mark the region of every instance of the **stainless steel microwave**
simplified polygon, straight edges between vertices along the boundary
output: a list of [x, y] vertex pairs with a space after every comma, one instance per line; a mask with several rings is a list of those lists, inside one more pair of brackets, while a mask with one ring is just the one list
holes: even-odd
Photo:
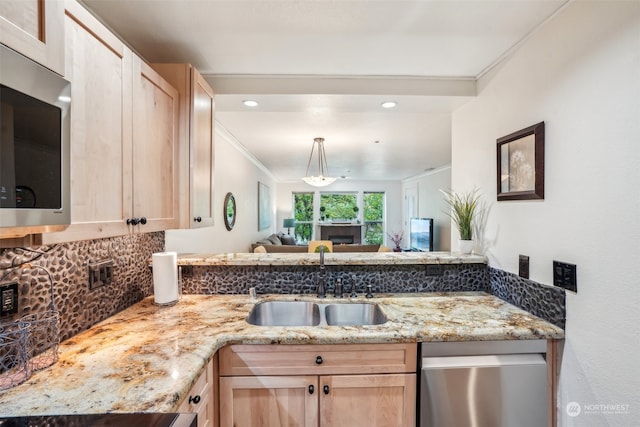
[[55, 73], [0, 44], [0, 229], [19, 227], [23, 233], [34, 233], [61, 229], [70, 223], [70, 83]]

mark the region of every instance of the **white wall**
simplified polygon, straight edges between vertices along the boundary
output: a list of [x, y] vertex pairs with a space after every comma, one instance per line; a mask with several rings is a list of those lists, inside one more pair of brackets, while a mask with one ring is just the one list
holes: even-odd
[[[640, 224], [640, 1], [578, 1], [572, 3], [524, 42], [503, 64], [479, 80], [477, 98], [454, 112], [452, 142], [452, 186], [456, 191], [480, 186], [492, 203], [483, 237], [491, 266], [517, 273], [518, 254], [529, 254], [531, 279], [542, 283], [552, 284], [552, 259], [577, 264], [578, 293], [567, 292], [567, 314], [566, 341], [560, 374], [559, 417], [561, 426], [615, 426], [638, 425], [640, 411]], [[496, 202], [496, 139], [541, 121], [546, 123], [545, 201]], [[567, 415], [565, 406], [570, 402], [580, 403], [582, 413], [574, 418]], [[606, 407], [584, 405], [629, 405], [617, 408], [626, 414], [607, 413]]]
[[434, 250], [439, 251], [451, 251], [451, 219], [446, 213], [448, 208], [443, 195], [440, 190], [451, 190], [451, 167], [448, 166], [402, 181], [402, 188], [417, 187], [418, 201], [418, 217], [430, 218], [434, 218]]
[[[278, 187], [276, 207], [277, 211], [277, 219], [278, 231], [286, 232], [286, 229], [282, 229], [282, 225], [283, 219], [293, 217], [292, 207], [292, 192], [346, 192], [350, 191], [361, 192], [365, 191], [378, 192], [385, 192], [386, 206], [385, 218], [386, 218], [386, 232], [399, 231], [402, 229], [402, 204], [401, 185], [400, 181], [367, 181], [343, 180], [339, 180], [330, 185], [322, 188], [315, 188], [306, 184], [302, 181], [293, 183], [289, 182], [278, 183]], [[315, 200], [319, 200], [318, 194]], [[385, 244], [390, 246], [390, 242]]]
[[[181, 252], [217, 253], [240, 252], [247, 252], [251, 243], [276, 231], [275, 212], [275, 205], [277, 186], [273, 176], [258, 162], [228, 133], [216, 122], [215, 145], [214, 206], [215, 226], [189, 230], [167, 230], [166, 235], [166, 250]], [[258, 231], [258, 181], [265, 183], [270, 188], [271, 196], [272, 214], [271, 227]], [[224, 226], [224, 215], [223, 202], [228, 191], [234, 194], [237, 207], [237, 217], [235, 226], [230, 232]]]

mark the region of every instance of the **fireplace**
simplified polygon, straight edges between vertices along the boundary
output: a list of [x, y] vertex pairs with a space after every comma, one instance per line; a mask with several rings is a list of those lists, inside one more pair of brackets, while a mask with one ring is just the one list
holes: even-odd
[[331, 225], [320, 225], [321, 237], [322, 240], [328, 240], [332, 241], [334, 245], [345, 244], [361, 244], [361, 232], [362, 224], [333, 224]]
[[354, 244], [354, 236], [333, 235], [329, 235], [328, 238], [334, 245], [347, 244]]

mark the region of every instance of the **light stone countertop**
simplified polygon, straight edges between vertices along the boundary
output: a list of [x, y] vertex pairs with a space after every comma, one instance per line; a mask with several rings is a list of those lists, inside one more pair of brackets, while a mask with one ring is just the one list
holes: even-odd
[[152, 296], [60, 344], [59, 361], [53, 366], [33, 374], [27, 382], [0, 393], [0, 416], [119, 412], [174, 412], [215, 352], [226, 344], [331, 344], [530, 339], [564, 339], [563, 330], [493, 296], [479, 292], [378, 295], [370, 300], [361, 297], [357, 300], [378, 303], [390, 321], [382, 325], [358, 326], [265, 327], [249, 325], [245, 319], [256, 302], [270, 300], [301, 300], [325, 303], [346, 303], [350, 300], [296, 295], [259, 295], [256, 301], [244, 295], [184, 295], [176, 305], [169, 307], [155, 306]]
[[[386, 265], [419, 264], [487, 264], [487, 257], [479, 255], [464, 255], [459, 253], [443, 252], [340, 252], [336, 253], [325, 253], [325, 265]], [[191, 254], [178, 254], [178, 265], [207, 266], [283, 265], [319, 265], [319, 254], [315, 253], [234, 253], [208, 254], [195, 253]]]

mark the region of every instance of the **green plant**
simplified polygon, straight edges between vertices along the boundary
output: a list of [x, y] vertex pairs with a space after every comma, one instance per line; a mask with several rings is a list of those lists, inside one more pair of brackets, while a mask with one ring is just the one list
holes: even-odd
[[479, 203], [480, 196], [477, 189], [471, 190], [473, 191], [458, 194], [452, 191], [440, 191], [445, 195], [445, 199], [451, 210], [446, 214], [450, 216], [457, 227], [460, 235], [460, 240], [472, 240], [474, 216]]

